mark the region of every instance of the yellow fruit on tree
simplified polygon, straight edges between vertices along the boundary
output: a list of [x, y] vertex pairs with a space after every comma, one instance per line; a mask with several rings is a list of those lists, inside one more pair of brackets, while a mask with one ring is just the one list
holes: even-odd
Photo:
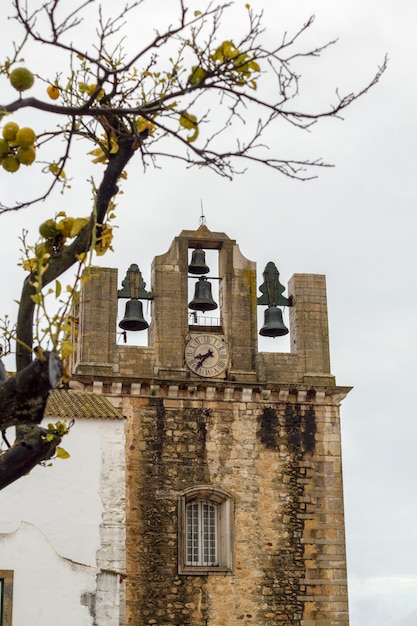
[[24, 165], [30, 165], [35, 161], [36, 155], [36, 151], [33, 147], [29, 147], [27, 148], [20, 148], [17, 152], [17, 158], [20, 163]]
[[57, 230], [57, 225], [54, 219], [49, 219], [43, 223], [39, 226], [39, 231], [40, 235], [46, 239], [50, 239], [55, 237]]
[[53, 100], [59, 99], [58, 98], [60, 94], [60, 89], [55, 85], [49, 85], [47, 88], [47, 93], [49, 97]]
[[34, 77], [32, 73], [28, 69], [23, 67], [19, 67], [14, 69], [9, 76], [10, 81], [13, 87], [20, 92], [24, 91], [28, 89], [33, 85], [34, 81]]
[[0, 138], [0, 157], [3, 157], [7, 155], [9, 151], [9, 145], [7, 140], [3, 138]]
[[36, 135], [32, 128], [27, 127], [23, 127], [18, 130], [15, 137], [15, 143], [22, 148], [27, 148], [31, 147], [34, 143], [36, 139]]
[[7, 122], [4, 126], [2, 132], [3, 138], [7, 140], [8, 141], [14, 141], [18, 130], [19, 130], [19, 126], [17, 123], [13, 122]]
[[20, 163], [18, 159], [14, 156], [6, 156], [2, 161], [2, 165], [4, 169], [8, 172], [12, 173], [16, 172], [19, 168], [20, 167]]

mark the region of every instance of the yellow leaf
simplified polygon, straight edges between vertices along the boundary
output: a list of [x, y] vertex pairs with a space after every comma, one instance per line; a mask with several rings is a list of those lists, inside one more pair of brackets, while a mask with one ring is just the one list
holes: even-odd
[[37, 260], [36, 258], [33, 258], [29, 259], [25, 259], [21, 264], [24, 270], [27, 271], [32, 272], [36, 271], [37, 267]]
[[89, 218], [75, 218], [69, 235], [72, 238], [78, 236], [84, 226], [89, 222]]
[[193, 133], [187, 137], [187, 142], [192, 143], [190, 142], [194, 142], [197, 138], [199, 134], [199, 131], [198, 126], [196, 126]]
[[53, 174], [57, 176], [65, 179], [67, 177], [66, 176], [63, 170], [55, 163], [51, 163], [48, 168]]
[[260, 70], [260, 68], [259, 64], [255, 61], [251, 61], [249, 65], [249, 67], [251, 70], [259, 72]]
[[68, 369], [64, 366], [63, 371], [62, 377], [63, 382], [69, 382], [70, 378], [71, 380], [71, 375]]
[[139, 117], [136, 121], [136, 129], [139, 135], [147, 131], [151, 138], [154, 134], [155, 130], [155, 125], [149, 120], [145, 118], [141, 117]]
[[41, 261], [45, 260], [46, 261], [50, 258], [52, 249], [51, 244], [47, 241], [43, 242], [36, 245], [35, 250], [36, 257]]
[[108, 159], [108, 158], [107, 154], [103, 151], [103, 149], [99, 147], [99, 148], [93, 150], [87, 153], [95, 157], [92, 161], [92, 162], [96, 164], [99, 163], [106, 163]]
[[213, 60], [218, 61], [222, 63], [226, 61], [230, 60], [238, 56], [239, 52], [232, 42], [226, 40], [217, 48], [215, 52], [212, 56]]
[[107, 226], [103, 230], [100, 235], [94, 248], [95, 251], [98, 256], [104, 255], [107, 250], [111, 248], [111, 244], [113, 237], [112, 228]]
[[62, 359], [64, 359], [71, 355], [73, 353], [74, 349], [72, 342], [69, 340], [62, 340], [61, 345], [61, 353]]
[[74, 222], [74, 218], [68, 217], [66, 217], [58, 223], [56, 225], [56, 229], [61, 232], [62, 236], [65, 237], [70, 237], [70, 235]]
[[66, 450], [61, 447], [58, 446], [56, 449], [56, 453], [57, 457], [62, 459], [66, 459], [70, 457], [70, 455]]
[[179, 122], [180, 122], [180, 125], [187, 129], [193, 129], [198, 125], [197, 121], [197, 117], [185, 111], [181, 114]]
[[119, 150], [119, 145], [117, 141], [115, 132], [113, 131], [112, 130], [110, 137], [110, 151], [109, 149], [110, 154], [116, 154]]
[[87, 258], [87, 254], [83, 252], [77, 255], [76, 256], [77, 260], [81, 263], [85, 263], [85, 262]]
[[187, 129], [193, 130], [193, 133], [187, 137], [187, 141], [191, 143], [197, 139], [199, 132], [197, 117], [185, 111], [181, 114], [179, 122], [180, 122], [180, 125]]
[[62, 290], [62, 286], [60, 282], [61, 281], [56, 280], [55, 283], [55, 297], [58, 298], [59, 298], [60, 295]]
[[192, 86], [196, 85], [201, 82], [206, 78], [207, 73], [204, 69], [199, 66], [192, 66], [192, 71], [190, 75], [188, 77], [188, 81]]

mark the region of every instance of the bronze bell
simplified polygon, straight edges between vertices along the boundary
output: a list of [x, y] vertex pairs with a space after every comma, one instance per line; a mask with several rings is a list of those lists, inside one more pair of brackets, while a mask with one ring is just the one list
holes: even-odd
[[264, 326], [260, 329], [259, 334], [263, 336], [272, 337], [282, 336], [288, 334], [288, 330], [284, 323], [281, 309], [277, 307], [272, 306], [265, 309], [264, 320]]
[[208, 266], [206, 265], [205, 258], [205, 251], [200, 248], [193, 249], [191, 261], [188, 267], [189, 273], [197, 275], [206, 274], [210, 271]]
[[197, 282], [195, 286], [195, 292], [193, 300], [188, 305], [190, 309], [203, 312], [216, 309], [218, 307], [217, 303], [213, 300], [212, 296], [211, 287], [211, 283], [203, 275]]
[[142, 304], [139, 300], [135, 299], [131, 299], [126, 302], [125, 314], [124, 318], [120, 322], [118, 326], [124, 330], [133, 331], [137, 331], [146, 329], [149, 325], [143, 316], [143, 311]]

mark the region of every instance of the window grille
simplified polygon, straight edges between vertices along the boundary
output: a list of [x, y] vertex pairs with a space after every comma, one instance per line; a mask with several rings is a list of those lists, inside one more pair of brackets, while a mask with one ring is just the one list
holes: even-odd
[[218, 541], [217, 537], [218, 517], [217, 504], [205, 501], [195, 501], [187, 504], [186, 511], [186, 525], [187, 547], [186, 565], [215, 566], [218, 564], [217, 553], [217, 547]]

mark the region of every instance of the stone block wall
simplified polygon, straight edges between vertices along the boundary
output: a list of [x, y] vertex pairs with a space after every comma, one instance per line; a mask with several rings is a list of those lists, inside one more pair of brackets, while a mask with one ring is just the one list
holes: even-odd
[[[342, 483], [338, 407], [340, 396], [330, 393], [310, 403], [280, 402], [209, 401], [158, 397], [125, 398], [123, 402], [129, 445], [127, 455], [127, 625], [150, 625], [237, 626], [242, 624], [308, 626], [348, 626]], [[234, 502], [233, 570], [230, 574], [178, 575], [178, 497], [184, 489], [202, 484], [220, 487], [232, 495]]]

